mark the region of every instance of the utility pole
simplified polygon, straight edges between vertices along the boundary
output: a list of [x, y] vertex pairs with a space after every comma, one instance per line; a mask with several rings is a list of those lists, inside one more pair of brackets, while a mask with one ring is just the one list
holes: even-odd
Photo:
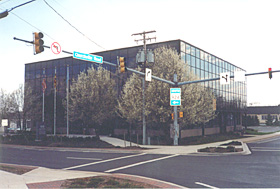
[[[144, 62], [143, 73], [145, 73], [145, 72], [147, 60], [147, 53], [146, 44], [146, 40], [149, 40], [156, 39], [156, 37], [148, 38], [146, 38], [146, 34], [151, 33], [157, 32], [154, 29], [153, 31], [149, 31], [145, 32], [132, 34], [132, 36], [137, 35], [142, 35], [143, 37], [143, 39], [135, 40], [136, 42], [141, 41], [143, 41], [144, 58]], [[143, 103], [143, 145], [146, 145], [146, 128], [145, 111], [145, 74], [144, 75], [144, 76], [142, 80], [143, 85], [142, 87]]]

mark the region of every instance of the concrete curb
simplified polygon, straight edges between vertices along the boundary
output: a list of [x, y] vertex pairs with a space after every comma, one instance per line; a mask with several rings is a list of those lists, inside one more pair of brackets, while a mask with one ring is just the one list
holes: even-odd
[[[214, 153], [202, 152], [198, 152], [199, 149], [198, 148], [196, 154], [203, 155], [212, 156], [227, 155], [250, 155], [251, 153], [251, 152], [248, 147], [247, 144], [241, 141], [238, 142], [241, 142], [242, 150], [243, 151], [237, 152], [232, 152], [220, 153], [218, 152]], [[217, 145], [216, 147], [218, 147]]]
[[117, 178], [121, 178], [130, 180], [144, 183], [149, 184], [156, 187], [163, 188], [187, 188], [173, 183], [172, 183], [160, 180], [146, 177], [134, 175], [124, 174], [119, 173], [115, 173], [115, 174], [110, 175]]

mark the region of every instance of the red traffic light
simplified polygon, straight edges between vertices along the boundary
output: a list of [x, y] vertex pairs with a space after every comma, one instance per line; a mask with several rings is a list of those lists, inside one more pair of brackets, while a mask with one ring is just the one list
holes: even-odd
[[268, 72], [270, 80], [272, 77], [272, 68], [268, 68]]

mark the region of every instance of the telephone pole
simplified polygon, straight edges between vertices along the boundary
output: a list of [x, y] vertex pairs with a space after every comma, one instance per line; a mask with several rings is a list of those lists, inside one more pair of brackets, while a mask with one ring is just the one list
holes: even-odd
[[[139, 35], [143, 36], [143, 39], [135, 40], [136, 42], [141, 41], [143, 41], [144, 58], [144, 62], [143, 73], [146, 73], [145, 72], [147, 60], [147, 56], [146, 41], [149, 40], [156, 39], [156, 37], [149, 38], [149, 36], [147, 39], [146, 34], [157, 32], [155, 30], [151, 30], [153, 31], [150, 31], [139, 33], [132, 34], [132, 36]], [[145, 111], [145, 74], [142, 80], [143, 85], [142, 87], [143, 103], [143, 145], [146, 145], [146, 128]]]

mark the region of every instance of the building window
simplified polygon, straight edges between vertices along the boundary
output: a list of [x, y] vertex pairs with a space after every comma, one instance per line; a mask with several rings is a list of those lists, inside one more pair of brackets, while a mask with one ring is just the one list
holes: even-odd
[[186, 52], [185, 43], [183, 42], [181, 42], [181, 51], [185, 53]]
[[267, 115], [262, 115], [262, 120], [267, 120]]

